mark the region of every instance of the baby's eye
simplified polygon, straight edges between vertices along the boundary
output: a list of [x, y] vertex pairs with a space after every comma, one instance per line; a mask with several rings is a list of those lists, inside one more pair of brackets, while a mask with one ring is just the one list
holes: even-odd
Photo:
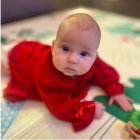
[[79, 54], [82, 56], [87, 56], [88, 54], [88, 53], [84, 51]]
[[62, 46], [63, 50], [65, 51], [69, 51], [69, 48], [66, 46]]

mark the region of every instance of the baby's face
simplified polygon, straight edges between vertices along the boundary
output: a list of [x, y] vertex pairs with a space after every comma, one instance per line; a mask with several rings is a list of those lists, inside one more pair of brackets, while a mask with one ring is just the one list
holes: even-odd
[[71, 28], [53, 42], [52, 49], [53, 63], [57, 70], [61, 71], [64, 75], [69, 76], [83, 75], [89, 71], [96, 58], [97, 50], [99, 44], [99, 40], [94, 32], [90, 30], [82, 30], [74, 28]]

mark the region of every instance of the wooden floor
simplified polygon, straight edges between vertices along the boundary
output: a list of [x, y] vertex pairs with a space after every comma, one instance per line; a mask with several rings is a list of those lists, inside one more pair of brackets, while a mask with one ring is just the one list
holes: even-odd
[[[71, 6], [71, 7], [76, 5], [80, 5], [89, 7], [96, 8], [103, 10], [110, 11], [126, 15], [135, 17], [140, 18], [140, 0], [74, 0], [76, 1], [72, 0], [58, 0], [58, 1], [56, 0], [55, 6], [54, 4], [55, 8], [56, 9], [67, 8]], [[60, 2], [61, 1], [63, 2]]]
[[140, 0], [30, 0], [26, 1], [12, 0], [10, 3], [9, 0], [2, 0], [1, 3], [2, 4], [1, 8], [2, 14], [1, 23], [4, 24], [10, 22], [11, 22], [22, 19], [27, 18], [38, 15], [55, 11], [63, 10], [64, 9], [73, 8], [79, 6], [89, 7], [96, 8], [102, 10], [109, 11], [125, 15], [135, 17], [140, 18]]

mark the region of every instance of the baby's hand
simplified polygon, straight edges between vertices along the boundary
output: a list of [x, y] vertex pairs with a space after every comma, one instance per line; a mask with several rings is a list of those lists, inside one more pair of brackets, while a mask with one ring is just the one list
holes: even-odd
[[132, 99], [131, 99], [125, 95], [123, 94], [119, 94], [121, 95], [116, 95], [111, 97], [109, 100], [108, 104], [109, 106], [112, 105], [113, 102], [115, 101], [125, 112], [130, 111], [132, 111], [132, 107], [130, 103], [134, 103]]
[[105, 108], [105, 107], [102, 103], [98, 102], [96, 102], [96, 109], [95, 114], [95, 118], [101, 118], [103, 115]]

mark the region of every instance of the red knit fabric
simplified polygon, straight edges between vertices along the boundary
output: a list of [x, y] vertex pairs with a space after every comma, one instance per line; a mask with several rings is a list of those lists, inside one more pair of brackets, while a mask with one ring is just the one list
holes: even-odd
[[42, 100], [46, 105], [52, 113], [53, 115], [62, 120], [72, 122], [74, 129], [74, 131], [78, 131], [83, 129], [87, 127], [91, 123], [94, 118], [95, 112], [95, 101], [88, 101], [80, 102], [80, 100], [84, 98], [87, 94], [89, 88], [91, 84], [98, 85], [100, 86], [111, 96], [118, 94], [123, 93], [123, 86], [118, 82], [119, 76], [114, 69], [105, 63], [98, 57], [93, 65], [89, 71], [89, 72], [83, 75], [73, 78], [66, 76], [55, 68], [52, 62], [51, 47], [47, 45], [42, 44], [38, 42], [30, 41], [23, 41], [14, 47], [9, 53], [9, 65], [11, 72], [11, 79], [7, 87], [4, 91], [4, 97], [8, 100], [14, 102], [28, 99], [37, 100]]

